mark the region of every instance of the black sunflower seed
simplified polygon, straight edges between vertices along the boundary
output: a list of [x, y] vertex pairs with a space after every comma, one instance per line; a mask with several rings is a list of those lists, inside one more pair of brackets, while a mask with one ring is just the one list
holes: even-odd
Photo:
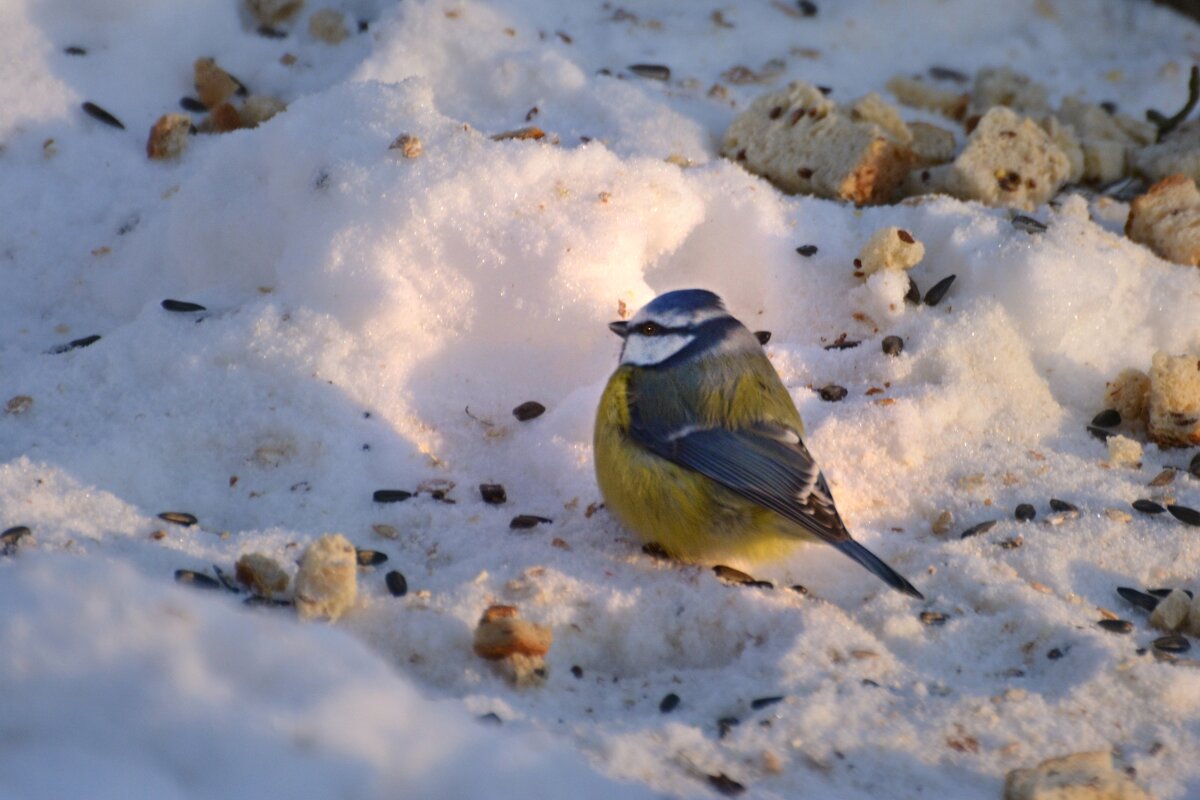
[[944, 613], [932, 611], [925, 611], [920, 613], [919, 620], [924, 624], [930, 626], [943, 626], [948, 620], [948, 616]]
[[921, 301], [921, 293], [915, 281], [909, 275], [908, 284], [908, 288], [904, 298], [906, 302], [915, 305], [919, 305]]
[[731, 567], [723, 565], [716, 565], [712, 569], [717, 578], [723, 582], [738, 585], [745, 585], [754, 583], [757, 579], [746, 573]]
[[202, 573], [184, 569], [177, 569], [174, 574], [176, 582], [184, 583], [206, 589], [217, 589], [221, 588], [221, 583], [213, 577]]
[[1023, 522], [1033, 520], [1036, 516], [1036, 510], [1033, 505], [1026, 503], [1017, 505], [1014, 514], [1015, 518]]
[[671, 72], [670, 68], [664, 65], [652, 64], [633, 64], [628, 66], [628, 69], [635, 74], [644, 78], [663, 81], [669, 81], [671, 76]]
[[1151, 487], [1160, 487], [1168, 485], [1174, 482], [1176, 475], [1176, 470], [1173, 468], [1167, 468], [1158, 473], [1147, 485]]
[[83, 56], [87, 55], [87, 50], [80, 46], [73, 46], [65, 47], [63, 52], [68, 55], [79, 56]]
[[228, 590], [234, 593], [240, 593], [241, 589], [235, 581], [219, 565], [213, 564], [213, 570], [221, 584]]
[[754, 699], [750, 702], [751, 709], [759, 710], [778, 703], [784, 700], [784, 696], [768, 696]]
[[970, 538], [985, 533], [993, 528], [999, 522], [996, 520], [988, 520], [974, 525], [962, 532], [960, 539]]
[[373, 501], [380, 503], [393, 503], [405, 501], [413, 496], [413, 493], [404, 490], [386, 489], [376, 490], [373, 494]]
[[101, 335], [92, 335], [73, 340], [65, 344], [56, 346], [47, 351], [51, 354], [60, 354], [68, 352], [72, 350], [88, 347], [101, 339]]
[[742, 794], [746, 791], [745, 785], [731, 778], [724, 773], [720, 773], [713, 775], [708, 775], [707, 780], [710, 786], [719, 793], [726, 796], [738, 796]]
[[243, 605], [251, 607], [266, 607], [271, 608], [290, 607], [294, 604], [291, 600], [274, 598], [257, 595], [251, 595], [244, 600]]
[[584, 674], [583, 668], [578, 665], [573, 665], [570, 669], [571, 674], [577, 679], [582, 679]]
[[771, 340], [772, 332], [763, 330], [765, 331], [755, 331], [754, 335], [761, 345], [765, 346]]
[[811, 17], [817, 15], [818, 12], [818, 8], [816, 4], [810, 0], [798, 0], [797, 7], [804, 16]]
[[1078, 510], [1077, 506], [1061, 499], [1051, 498], [1049, 504], [1053, 510], [1061, 512], [1077, 512]]
[[101, 107], [90, 101], [85, 101], [81, 106], [84, 112], [95, 119], [107, 125], [124, 130], [125, 126], [121, 121], [109, 112]]
[[1129, 587], [1118, 587], [1117, 590], [1118, 595], [1131, 604], [1146, 611], [1153, 611], [1158, 604], [1159, 599], [1154, 596]]
[[848, 390], [844, 387], [834, 384], [829, 384], [817, 390], [822, 401], [833, 402], [837, 402], [843, 400], [848, 394]]
[[478, 720], [483, 723], [488, 725], [497, 726], [502, 725], [503, 721], [501, 717], [494, 712], [488, 712], [478, 717]]
[[507, 498], [505, 487], [499, 484], [480, 484], [479, 489], [482, 499], [485, 503], [492, 504], [502, 504], [506, 502]]
[[1200, 479], [1200, 453], [1198, 453], [1190, 460], [1188, 471], [1193, 477]]
[[1133, 624], [1129, 621], [1117, 619], [1102, 619], [1097, 622], [1098, 626], [1109, 632], [1121, 634], [1125, 634], [1131, 632], [1133, 628]]
[[548, 524], [553, 522], [552, 519], [534, 515], [528, 515], [522, 514], [514, 517], [510, 522], [510, 529], [530, 529], [542, 523]]
[[735, 717], [724, 717], [717, 720], [718, 735], [720, 739], [726, 738], [733, 728], [740, 724], [740, 720]]
[[408, 590], [408, 585], [405, 577], [400, 571], [392, 570], [385, 575], [385, 583], [387, 588], [392, 595], [397, 597], [401, 597], [405, 596]]
[[1157, 638], [1152, 642], [1152, 646], [1157, 650], [1170, 653], [1184, 653], [1190, 650], [1191, 644], [1187, 638], [1179, 634], [1172, 634]]
[[1053, 648], [1048, 651], [1046, 655], [1048, 659], [1052, 660], [1056, 660], [1060, 659], [1064, 656], [1064, 652], [1058, 648]]
[[17, 552], [22, 540], [31, 536], [31, 530], [26, 526], [14, 526], [9, 528], [0, 534], [0, 553], [6, 556], [10, 556]]
[[795, 584], [788, 587], [788, 588], [800, 595], [805, 596], [809, 595], [809, 590], [804, 586], [800, 584]]
[[1011, 221], [1013, 227], [1028, 234], [1041, 233], [1047, 231], [1047, 226], [1043, 223], [1031, 217], [1024, 215], [1015, 215]]
[[1132, 502], [1132, 508], [1146, 514], [1161, 514], [1167, 510], [1161, 505], [1148, 499], [1139, 499]]
[[659, 704], [659, 709], [661, 713], [669, 713], [675, 709], [680, 703], [680, 699], [678, 695], [674, 693], [669, 693], [663, 697]]
[[950, 275], [937, 283], [925, 293], [924, 302], [926, 306], [936, 306], [944, 297], [950, 288], [957, 275]]
[[195, 113], [205, 113], [209, 110], [202, 102], [189, 96], [185, 96], [180, 99], [179, 104], [184, 110]]
[[545, 413], [546, 409], [543, 405], [535, 401], [527, 401], [514, 408], [512, 412], [515, 417], [520, 421], [524, 422], [538, 417]]
[[388, 556], [382, 552], [365, 549], [356, 549], [356, 557], [357, 563], [361, 566], [374, 566], [388, 561]]
[[928, 71], [930, 76], [937, 80], [948, 80], [960, 83], [966, 83], [970, 78], [960, 71], [945, 67], [935, 65], [930, 67]]
[[803, 245], [796, 248], [796, 252], [800, 255], [806, 257], [810, 257], [814, 255], [818, 252], [818, 247], [815, 245]]
[[168, 511], [156, 515], [163, 520], [178, 525], [186, 527], [196, 524], [198, 520], [195, 516], [189, 513]]
[[279, 29], [274, 28], [268, 25], [264, 24], [256, 28], [256, 33], [264, 38], [277, 39], [287, 38], [287, 32]]
[[1118, 411], [1114, 409], [1105, 409], [1097, 414], [1092, 420], [1091, 424], [1098, 427], [1107, 428], [1115, 427], [1120, 425], [1122, 421], [1122, 417]]
[[901, 354], [904, 348], [904, 342], [901, 337], [893, 335], [888, 335], [882, 340], [881, 347], [884, 354], [891, 356], [897, 356]]
[[1168, 505], [1166, 508], [1175, 518], [1188, 525], [1200, 527], [1200, 512], [1191, 508], [1179, 505]]
[[840, 339], [823, 347], [826, 351], [852, 349], [857, 347], [861, 344], [861, 340], [850, 340]]
[[229, 76], [237, 86], [235, 94], [240, 97], [247, 97], [250, 93], [248, 88], [242, 81], [230, 73]]
[[208, 310], [202, 305], [186, 301], [182, 301], [171, 299], [164, 299], [161, 303], [161, 307], [165, 310], [173, 312], [196, 312]]
[[1087, 428], [1088, 432], [1094, 437], [1104, 442], [1114, 434], [1111, 430], [1092, 425], [1088, 425]]

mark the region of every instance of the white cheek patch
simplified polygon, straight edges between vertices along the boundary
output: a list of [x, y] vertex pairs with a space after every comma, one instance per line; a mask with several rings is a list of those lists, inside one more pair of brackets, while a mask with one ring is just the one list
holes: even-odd
[[638, 366], [650, 366], [659, 364], [682, 350], [695, 339], [695, 335], [681, 334], [670, 334], [658, 336], [647, 336], [632, 334], [627, 337], [620, 363]]

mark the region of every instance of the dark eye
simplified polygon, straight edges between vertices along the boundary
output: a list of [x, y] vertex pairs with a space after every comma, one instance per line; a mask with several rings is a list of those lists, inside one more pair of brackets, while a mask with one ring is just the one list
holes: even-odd
[[637, 333], [644, 336], [656, 336], [662, 334], [662, 329], [658, 324], [651, 322], [647, 322], [637, 327]]

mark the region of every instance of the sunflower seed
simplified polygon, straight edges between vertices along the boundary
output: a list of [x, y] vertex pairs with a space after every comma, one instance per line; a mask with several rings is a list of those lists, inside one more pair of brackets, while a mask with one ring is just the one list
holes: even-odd
[[492, 504], [502, 504], [506, 502], [507, 498], [505, 487], [499, 484], [480, 484], [479, 489], [482, 499], [485, 503]]
[[1061, 512], [1075, 512], [1076, 516], [1078, 515], [1078, 507], [1071, 503], [1057, 498], [1050, 498], [1049, 503], [1051, 509]]
[[815, 245], [803, 245], [796, 248], [796, 252], [800, 255], [806, 257], [810, 257], [814, 255], [818, 252], [818, 247]]
[[957, 275], [950, 275], [937, 283], [925, 294], [924, 301], [925, 305], [930, 306], [936, 306], [944, 298]]
[[221, 584], [228, 590], [234, 593], [241, 593], [241, 589], [233, 579], [222, 569], [217, 564], [212, 564], [213, 570]]
[[405, 501], [413, 496], [413, 493], [405, 490], [381, 489], [374, 492], [372, 497], [375, 502], [382, 503], [393, 503]]
[[1114, 409], [1105, 409], [1096, 415], [1091, 422], [1091, 425], [1106, 428], [1116, 427], [1121, 424], [1122, 418], [1119, 412]]
[[727, 796], [736, 796], [740, 795], [746, 791], [745, 785], [731, 778], [722, 772], [714, 775], [708, 775], [707, 780], [710, 786], [720, 794]]
[[158, 518], [171, 523], [186, 527], [196, 524], [198, 520], [194, 515], [184, 512], [175, 512], [169, 511], [158, 514]]
[[1160, 487], [1168, 485], [1174, 482], [1176, 475], [1176, 470], [1172, 468], [1167, 468], [1158, 473], [1147, 485], [1151, 487]]
[[51, 354], [60, 354], [68, 352], [72, 350], [88, 347], [101, 339], [101, 335], [92, 335], [73, 340], [65, 344], [56, 346], [47, 351]]
[[109, 112], [101, 107], [90, 101], [85, 101], [81, 106], [84, 112], [95, 119], [107, 125], [124, 130], [125, 126], [122, 122]]
[[921, 300], [921, 293], [915, 281], [909, 275], [908, 282], [908, 288], [904, 300], [908, 303], [915, 305], [919, 305]]
[[961, 72], [950, 68], [935, 65], [930, 67], [928, 71], [930, 76], [936, 80], [948, 80], [959, 83], [965, 83], [969, 80], [968, 76]]
[[998, 543], [1001, 548], [1008, 549], [1017, 549], [1024, 545], [1024, 540], [1022, 536], [1018, 535], [1018, 536], [1002, 540]]
[[661, 713], [669, 713], [675, 709], [680, 704], [680, 699], [678, 695], [674, 693], [669, 693], [663, 697], [659, 704], [659, 709]]
[[884, 354], [891, 356], [899, 356], [902, 352], [904, 348], [904, 342], [901, 337], [893, 335], [889, 335], [882, 340], [881, 347]]
[[770, 341], [772, 334], [770, 331], [755, 331], [754, 335], [761, 345], [765, 346]]
[[720, 739], [726, 738], [733, 728], [740, 724], [740, 720], [735, 717], [725, 717], [717, 720], [718, 735]]
[[804, 586], [800, 584], [795, 584], [788, 587], [793, 591], [800, 595], [805, 596], [809, 595], [809, 590]]
[[268, 25], [264, 24], [256, 28], [256, 33], [264, 38], [277, 39], [287, 38], [287, 32], [279, 29], [274, 28]]
[[510, 529], [530, 529], [542, 523], [548, 524], [553, 522], [552, 519], [534, 515], [526, 515], [522, 514], [514, 517], [510, 522]]
[[842, 400], [848, 395], [848, 390], [844, 387], [834, 384], [829, 384], [817, 390], [822, 401], [833, 402], [837, 402]]
[[570, 669], [571, 674], [577, 679], [582, 679], [584, 674], [583, 668], [578, 665], [573, 665]]
[[1133, 624], [1129, 621], [1117, 619], [1102, 619], [1097, 622], [1098, 626], [1109, 632], [1123, 634], [1131, 632], [1133, 628]]
[[635, 74], [644, 78], [663, 81], [669, 81], [671, 76], [671, 72], [670, 68], [664, 65], [652, 64], [633, 64], [628, 66], [628, 69]]
[[1178, 634], [1172, 634], [1157, 638], [1151, 644], [1156, 650], [1169, 653], [1184, 653], [1189, 651], [1191, 647], [1189, 640], [1182, 635]]
[[1147, 514], [1160, 514], [1166, 511], [1164, 507], [1148, 499], [1140, 499], [1133, 501], [1132, 506], [1137, 511]]
[[776, 704], [784, 700], [784, 696], [768, 696], [752, 700], [750, 704], [751, 708], [755, 710], [759, 710]]
[[1145, 593], [1130, 587], [1118, 587], [1117, 590], [1118, 595], [1131, 604], [1146, 611], [1153, 611], [1158, 604], [1159, 599], [1150, 594]]
[[846, 340], [843, 335], [833, 342], [823, 347], [826, 351], [852, 349], [858, 347], [862, 342], [858, 340]]
[[543, 405], [535, 401], [527, 401], [514, 408], [512, 412], [516, 419], [522, 422], [534, 419], [545, 413], [546, 409]]
[[1200, 453], [1198, 453], [1190, 460], [1188, 471], [1193, 477], [1200, 478]]
[[810, 17], [817, 15], [818, 11], [818, 8], [816, 4], [810, 0], [798, 0], [797, 7], [803, 16]]
[[753, 583], [757, 580], [750, 575], [734, 568], [723, 565], [716, 565], [712, 569], [717, 578], [723, 582], [738, 585], [745, 585]]
[[270, 607], [274, 608], [281, 607], [290, 607], [294, 604], [291, 600], [274, 598], [257, 595], [252, 595], [243, 601], [243, 605], [251, 607]]
[[1175, 518], [1188, 525], [1200, 527], [1200, 513], [1194, 509], [1179, 505], [1168, 505], [1167, 509]]
[[32, 538], [31, 530], [26, 526], [15, 526], [9, 528], [0, 534], [0, 554], [7, 556], [14, 555], [20, 547], [23, 541]]
[[65, 47], [63, 52], [68, 55], [79, 56], [83, 56], [87, 55], [87, 50], [80, 46], [73, 46]]
[[1120, 509], [1112, 508], [1107, 508], [1104, 512], [1108, 518], [1116, 522], [1127, 523], [1132, 520], [1132, 515]]
[[205, 574], [185, 569], [180, 569], [175, 571], [174, 576], [176, 581], [207, 589], [217, 589], [221, 588], [221, 583], [214, 578]]
[[925, 611], [920, 613], [919, 618], [920, 622], [928, 626], [942, 626], [947, 622], [948, 616], [944, 613], [932, 611]]
[[1057, 526], [1074, 519], [1078, 518], [1079, 514], [1078, 510], [1068, 512], [1057, 512], [1047, 516], [1044, 521], [1046, 525]]
[[985, 533], [993, 528], [997, 524], [998, 520], [988, 520], [974, 525], [962, 532], [960, 539], [970, 538]]
[[1033, 520], [1036, 516], [1036, 510], [1033, 505], [1026, 503], [1017, 505], [1014, 514], [1015, 518], [1023, 522]]
[[385, 575], [385, 583], [387, 588], [392, 595], [397, 597], [401, 597], [405, 596], [408, 590], [408, 585], [405, 577], [400, 571], [392, 570]]
[[180, 99], [179, 104], [184, 110], [195, 113], [207, 113], [208, 109], [203, 103], [196, 99], [189, 96], [185, 96]]
[[164, 299], [161, 303], [161, 307], [165, 310], [173, 312], [196, 312], [208, 310], [204, 306], [195, 303], [170, 299]]
[[1056, 660], [1060, 659], [1064, 656], [1064, 652], [1058, 648], [1053, 648], [1047, 652], [1047, 658], [1051, 660]]
[[1017, 214], [1011, 220], [1013, 227], [1028, 234], [1041, 233], [1045, 232], [1048, 228], [1045, 224], [1029, 216]]
[[931, 525], [931, 531], [936, 534], [941, 535], [947, 533], [953, 524], [954, 520], [954, 516], [950, 510], [942, 510]]
[[1115, 433], [1108, 429], [1103, 428], [1091, 425], [1087, 425], [1088, 432], [1094, 437], [1102, 441], [1105, 441]]
[[357, 563], [361, 566], [374, 566], [385, 562], [389, 559], [387, 555], [378, 551], [363, 549], [356, 549], [356, 557]]

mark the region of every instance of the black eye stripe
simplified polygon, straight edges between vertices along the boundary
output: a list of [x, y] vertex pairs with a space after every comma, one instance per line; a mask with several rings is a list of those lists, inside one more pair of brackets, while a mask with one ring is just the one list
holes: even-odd
[[680, 334], [690, 334], [694, 332], [694, 329], [685, 327], [666, 327], [654, 322], [647, 322], [638, 325], [631, 330], [631, 334], [652, 337]]

